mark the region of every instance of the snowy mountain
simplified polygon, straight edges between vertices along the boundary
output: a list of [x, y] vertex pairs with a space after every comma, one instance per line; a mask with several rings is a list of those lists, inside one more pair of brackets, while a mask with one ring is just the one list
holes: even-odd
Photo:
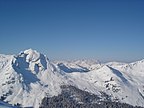
[[62, 70], [65, 72], [69, 73], [74, 72], [88, 72], [88, 71], [100, 68], [101, 66], [100, 62], [95, 60], [88, 60], [82, 59], [84, 60], [73, 60], [69, 61], [71, 60], [67, 61], [54, 61], [52, 62]]
[[[27, 50], [23, 51], [17, 55], [5, 55], [1, 54], [0, 57], [0, 100], [7, 102], [13, 105], [20, 105], [23, 107], [39, 107], [44, 97], [52, 97], [61, 94], [62, 89], [61, 88], [62, 85], [70, 85], [75, 87], [81, 90], [94, 94], [98, 96], [100, 100], [98, 101], [108, 101], [126, 103], [135, 106], [140, 106], [144, 107], [144, 60], [139, 61], [132, 63], [122, 63], [114, 62], [106, 63], [102, 64], [97, 61], [89, 60], [65, 61], [56, 61], [52, 62], [44, 55], [32, 49]], [[109, 97], [107, 98], [103, 95], [105, 94]]]
[[[1, 63], [0, 72], [0, 95], [1, 99], [12, 104], [16, 104], [14, 105], [20, 104], [25, 107], [29, 107], [32, 106], [36, 107], [39, 106], [40, 103], [43, 98], [47, 95], [58, 95], [56, 94], [60, 93], [60, 85], [64, 82], [63, 79], [64, 76], [60, 75], [61, 74], [57, 72], [56, 69], [43, 54], [41, 54], [34, 50], [30, 49], [29, 49], [15, 56], [9, 56], [1, 55], [0, 60], [1, 60], [0, 65]], [[56, 70], [56, 75], [55, 73]]]

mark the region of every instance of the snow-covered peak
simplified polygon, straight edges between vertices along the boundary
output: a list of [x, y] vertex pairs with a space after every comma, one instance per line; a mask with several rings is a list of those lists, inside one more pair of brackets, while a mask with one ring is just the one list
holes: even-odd
[[25, 51], [20, 53], [20, 56], [22, 54], [26, 54], [27, 56], [26, 60], [29, 61], [38, 61], [36, 60], [40, 59], [41, 54], [37, 51], [32, 49], [27, 49], [29, 50], [25, 50]]
[[44, 55], [36, 51], [37, 50], [27, 49], [29, 50], [22, 51], [16, 56], [14, 58], [12, 62], [13, 66], [14, 67], [19, 68], [25, 70], [23, 69], [27, 69], [31, 71], [36, 74], [37, 73], [40, 71], [43, 71], [47, 69], [49, 64], [49, 62], [48, 58]]
[[33, 107], [38, 108], [39, 105], [41, 101], [46, 95], [51, 95], [49, 96], [58, 95], [56, 94], [60, 93], [60, 84], [63, 84], [61, 83], [66, 82], [60, 72], [55, 70], [56, 69], [49, 61], [47, 57], [40, 53], [34, 50], [30, 49], [23, 51], [17, 55], [11, 56], [11, 57], [3, 55], [1, 55], [0, 60], [0, 100], [2, 100], [6, 102], [8, 102], [14, 105], [20, 104], [25, 107]]

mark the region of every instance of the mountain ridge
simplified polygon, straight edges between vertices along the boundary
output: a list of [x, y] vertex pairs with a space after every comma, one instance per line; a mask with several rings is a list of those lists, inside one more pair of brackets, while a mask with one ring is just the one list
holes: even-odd
[[61, 85], [71, 85], [77, 87], [77, 88], [87, 92], [92, 93], [101, 97], [101, 101], [105, 101], [101, 93], [107, 93], [110, 97], [111, 101], [125, 103], [136, 106], [140, 106], [144, 107], [144, 80], [143, 82], [144, 74], [144, 60], [139, 61], [131, 63], [100, 63], [96, 61], [90, 61], [82, 60], [84, 61], [65, 62], [59, 61], [61, 62], [53, 62], [49, 60], [46, 56], [36, 51], [37, 50], [27, 49], [29, 50], [22, 51], [17, 55], [5, 55], [1, 54], [0, 57], [0, 98], [4, 101], [14, 105], [19, 104], [23, 107], [39, 107], [43, 98], [48, 96], [49, 97], [56, 96], [61, 93]]

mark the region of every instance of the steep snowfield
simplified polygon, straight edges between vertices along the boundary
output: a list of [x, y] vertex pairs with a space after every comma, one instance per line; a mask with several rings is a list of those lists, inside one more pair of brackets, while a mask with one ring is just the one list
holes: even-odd
[[63, 61], [55, 61], [54, 63], [50, 62], [48, 58], [44, 55], [32, 49], [29, 49], [24, 51], [17, 55], [0, 55], [0, 98], [4, 101], [14, 105], [19, 104], [24, 107], [38, 107], [44, 97], [49, 96], [53, 96], [61, 93], [60, 85], [72, 85], [79, 88], [79, 89], [87, 91], [95, 94], [101, 97], [101, 100], [107, 100], [103, 95], [105, 92], [109, 96], [108, 100], [116, 101], [126, 103], [133, 105], [144, 106], [144, 60], [138, 61], [130, 64], [113, 62], [104, 64], [100, 64], [99, 62], [95, 61], [82, 60], [69, 62]]

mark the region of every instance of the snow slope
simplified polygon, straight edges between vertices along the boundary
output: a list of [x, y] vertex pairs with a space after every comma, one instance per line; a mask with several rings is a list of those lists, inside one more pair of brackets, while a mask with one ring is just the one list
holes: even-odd
[[68, 62], [66, 61], [58, 61], [52, 62], [44, 55], [35, 50], [29, 49], [24, 51], [17, 55], [0, 55], [0, 98], [4, 101], [14, 105], [19, 104], [23, 107], [39, 107], [42, 99], [47, 96], [52, 96], [57, 95], [61, 93], [60, 85], [72, 85], [79, 88], [79, 89], [87, 91], [95, 94], [99, 96], [103, 100], [108, 101], [103, 95], [105, 92], [109, 97], [108, 99], [112, 101], [127, 103], [133, 105], [144, 106], [144, 60], [138, 61], [130, 64], [113, 62], [104, 64], [102, 64], [96, 61], [81, 60]]
[[62, 70], [65, 72], [69, 73], [74, 72], [87, 72], [91, 70], [97, 69], [101, 67], [101, 63], [99, 61], [93, 60], [88, 60], [84, 59], [82, 60], [78, 60], [64, 61], [54, 61], [53, 63], [57, 66]]
[[12, 107], [14, 106], [10, 105], [9, 104], [2, 101], [0, 101], [0, 108], [18, 108], [16, 107]]

